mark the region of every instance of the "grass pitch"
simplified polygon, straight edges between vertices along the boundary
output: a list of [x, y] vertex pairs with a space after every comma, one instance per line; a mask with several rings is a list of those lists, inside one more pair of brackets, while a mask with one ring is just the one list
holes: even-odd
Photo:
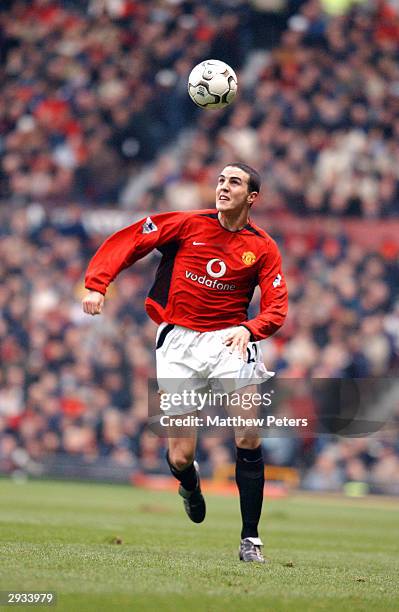
[[[50, 590], [58, 593], [57, 604], [49, 610], [73, 612], [131, 611], [172, 612], [298, 611], [399, 610], [398, 576], [399, 504], [382, 500], [355, 500], [296, 496], [283, 500], [266, 500], [261, 527], [269, 565], [241, 564], [237, 558], [238, 539], [240, 526], [238, 499], [207, 496], [208, 516], [203, 525], [193, 525], [185, 516], [180, 498], [169, 493], [145, 491], [123, 486], [44, 482], [18, 484], [5, 480], [0, 480], [0, 590], [39, 591]], [[18, 610], [33, 609], [19, 605]]]

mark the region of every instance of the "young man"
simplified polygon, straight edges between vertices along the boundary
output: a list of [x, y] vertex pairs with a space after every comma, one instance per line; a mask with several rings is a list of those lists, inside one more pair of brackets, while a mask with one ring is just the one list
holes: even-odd
[[[101, 313], [108, 284], [123, 270], [156, 248], [162, 253], [155, 281], [145, 302], [147, 314], [159, 325], [156, 348], [158, 381], [178, 379], [193, 380], [194, 386], [204, 385], [211, 379], [234, 379], [235, 389], [246, 386], [249, 379], [268, 379], [271, 374], [266, 370], [257, 342], [270, 336], [280, 328], [286, 318], [288, 298], [281, 268], [281, 256], [275, 243], [268, 234], [249, 221], [249, 211], [260, 191], [260, 176], [254, 169], [242, 163], [231, 163], [222, 170], [216, 186], [216, 210], [205, 210], [156, 214], [119, 231], [105, 241], [89, 264], [85, 285], [89, 291], [83, 300], [83, 312], [93, 315]], [[236, 480], [239, 492], [242, 522], [239, 556], [242, 561], [264, 562], [258, 530], [263, 498], [264, 466], [259, 437], [236, 431]], [[170, 438], [167, 459], [172, 474], [180, 482], [179, 493], [183, 498], [186, 511], [192, 521], [199, 523], [205, 519], [205, 503], [201, 490], [198, 469], [194, 459], [197, 438], [192, 433], [186, 437]], [[247, 309], [257, 284], [261, 291], [260, 314], [247, 321]]]

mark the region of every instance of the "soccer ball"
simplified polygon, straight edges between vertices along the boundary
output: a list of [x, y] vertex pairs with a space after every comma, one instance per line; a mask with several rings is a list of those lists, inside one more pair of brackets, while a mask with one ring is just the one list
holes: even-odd
[[194, 67], [189, 76], [188, 83], [188, 93], [195, 104], [205, 109], [219, 109], [227, 106], [234, 100], [237, 90], [237, 78], [233, 69], [225, 63], [220, 60], [206, 60]]

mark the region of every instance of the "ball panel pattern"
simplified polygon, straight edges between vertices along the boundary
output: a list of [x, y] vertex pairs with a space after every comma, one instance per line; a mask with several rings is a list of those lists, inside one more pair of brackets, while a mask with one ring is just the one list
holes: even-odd
[[193, 68], [189, 76], [188, 85], [188, 92], [191, 98], [198, 106], [208, 109], [216, 109], [225, 107], [234, 100], [237, 90], [237, 78], [235, 72], [226, 64], [219, 60], [205, 60]]

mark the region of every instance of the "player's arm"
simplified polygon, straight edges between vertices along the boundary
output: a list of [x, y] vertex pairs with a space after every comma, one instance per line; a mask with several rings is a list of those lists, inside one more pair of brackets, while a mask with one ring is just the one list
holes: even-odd
[[120, 272], [158, 247], [181, 239], [185, 217], [184, 213], [174, 212], [154, 215], [141, 220], [111, 235], [99, 248], [89, 263], [85, 278], [85, 286], [89, 291], [83, 300], [83, 310], [88, 314], [100, 314], [102, 309], [107, 288]]
[[283, 324], [287, 314], [288, 308], [288, 293], [282, 270], [281, 261], [281, 255], [275, 242], [270, 240], [268, 250], [259, 272], [258, 282], [260, 287], [261, 292], [260, 313], [254, 318], [242, 324], [251, 333], [250, 340], [257, 341], [269, 337], [277, 331]]

